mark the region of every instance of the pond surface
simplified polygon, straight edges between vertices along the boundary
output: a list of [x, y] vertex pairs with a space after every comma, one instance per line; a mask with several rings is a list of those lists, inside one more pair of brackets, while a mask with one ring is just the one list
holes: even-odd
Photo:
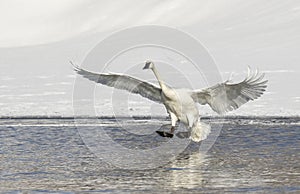
[[[161, 192], [170, 193], [222, 193], [226, 192], [271, 193], [300, 193], [300, 122], [299, 118], [272, 119], [268, 118], [250, 119], [249, 118], [220, 120], [216, 119], [204, 119], [204, 122], [211, 123], [213, 131], [217, 126], [223, 128], [208, 152], [199, 152], [200, 143], [187, 142], [176, 137], [171, 140], [159, 136], [154, 132], [162, 126], [168, 128], [168, 121], [164, 119], [125, 119], [117, 120], [109, 118], [104, 119], [82, 119], [78, 122], [71, 119], [0, 119], [0, 191], [15, 193], [29, 191], [33, 193], [48, 192], [70, 193], [79, 192], [144, 193], [157, 193]], [[138, 154], [156, 149], [160, 156], [154, 155], [150, 157], [146, 154], [141, 157]], [[102, 133], [111, 138], [111, 143], [98, 141]], [[163, 144], [175, 145], [160, 149]], [[107, 151], [102, 153], [98, 145]], [[125, 168], [131, 164], [136, 168]], [[93, 149], [94, 144], [97, 148], [96, 153]], [[120, 152], [125, 148], [128, 152]], [[179, 150], [178, 154], [173, 150]], [[114, 146], [112, 142], [119, 146]]]

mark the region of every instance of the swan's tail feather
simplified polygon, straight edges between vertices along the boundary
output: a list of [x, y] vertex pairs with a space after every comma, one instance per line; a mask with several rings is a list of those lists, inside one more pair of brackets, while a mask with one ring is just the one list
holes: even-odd
[[210, 132], [211, 132], [211, 128], [210, 125], [206, 124], [207, 123], [203, 123], [199, 121], [198, 120], [197, 124], [192, 127], [190, 139], [194, 140], [192, 141], [198, 142], [206, 139]]

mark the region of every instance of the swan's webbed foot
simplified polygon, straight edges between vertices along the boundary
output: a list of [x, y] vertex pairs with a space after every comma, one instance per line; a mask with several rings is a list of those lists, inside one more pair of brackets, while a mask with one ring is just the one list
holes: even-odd
[[176, 136], [181, 139], [189, 138], [190, 136], [190, 132], [178, 132], [177, 134], [176, 132]]
[[171, 138], [175, 135], [173, 134], [168, 132], [162, 131], [156, 131], [156, 134], [157, 132], [160, 136], [165, 137]]
[[170, 132], [160, 131], [156, 131], [156, 134], [157, 132], [160, 136], [164, 137], [167, 137], [172, 138], [174, 135], [175, 128], [173, 125], [170, 130]]

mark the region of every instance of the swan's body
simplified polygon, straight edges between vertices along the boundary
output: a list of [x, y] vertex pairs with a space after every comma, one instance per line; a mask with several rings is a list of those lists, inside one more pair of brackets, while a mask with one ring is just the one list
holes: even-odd
[[161, 78], [153, 63], [149, 61], [145, 65], [144, 69], [151, 69], [156, 77], [160, 87], [158, 87], [150, 83], [142, 81], [126, 75], [110, 74], [104, 74], [106, 73], [99, 74], [87, 71], [78, 67], [74, 67], [75, 71], [79, 74], [88, 79], [102, 84], [135, 93], [147, 98], [153, 101], [164, 104], [171, 118], [172, 127], [171, 128], [170, 133], [159, 133], [163, 136], [172, 137], [175, 129], [176, 122], [179, 121], [185, 124], [189, 131], [190, 138], [194, 141], [198, 142], [205, 139], [210, 132], [210, 126], [204, 123], [200, 122], [199, 113], [196, 103], [198, 103], [202, 105], [207, 104], [215, 111], [220, 114], [236, 109], [250, 100], [253, 100], [261, 96], [265, 90], [266, 86], [267, 80], [262, 81], [264, 76], [264, 74], [259, 75], [257, 71], [254, 75], [249, 75], [245, 80], [237, 84], [229, 84], [228, 81], [216, 85], [199, 91], [194, 91], [186, 89], [174, 89], [166, 85]]
[[197, 142], [205, 139], [210, 132], [210, 127], [204, 123], [200, 123], [199, 114], [198, 108], [197, 108], [196, 104], [190, 94], [193, 91], [186, 89], [175, 89], [167, 87], [163, 89], [161, 94], [163, 103], [165, 106], [171, 118], [171, 125], [172, 123], [171, 133], [173, 133], [177, 121], [183, 122], [190, 131], [191, 135], [190, 136], [192, 140]]

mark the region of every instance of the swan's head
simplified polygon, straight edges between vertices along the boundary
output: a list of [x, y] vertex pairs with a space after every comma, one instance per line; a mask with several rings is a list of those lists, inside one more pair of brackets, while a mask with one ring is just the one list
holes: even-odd
[[155, 64], [151, 61], [146, 61], [145, 65], [143, 69], [153, 69], [154, 65]]

